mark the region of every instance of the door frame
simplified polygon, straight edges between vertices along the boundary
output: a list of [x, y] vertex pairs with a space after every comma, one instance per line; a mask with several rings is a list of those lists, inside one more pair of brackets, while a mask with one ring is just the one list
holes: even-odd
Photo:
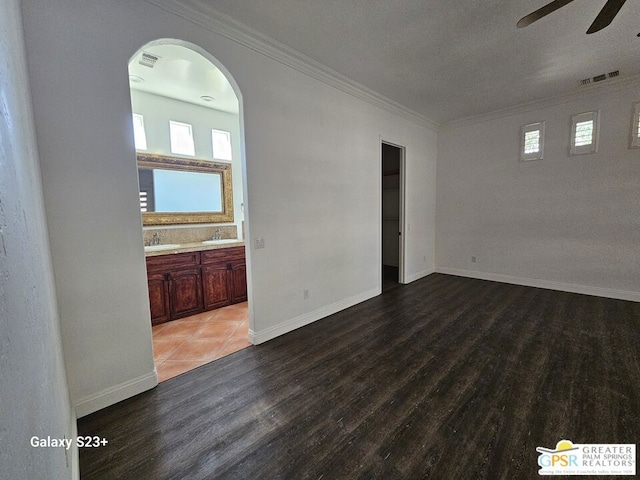
[[[127, 66], [136, 55], [150, 46], [170, 44], [187, 48], [201, 55], [220, 70], [231, 86], [238, 100], [239, 114], [240, 156], [243, 201], [241, 206], [235, 205], [236, 209], [242, 208], [244, 215], [244, 224], [245, 230], [243, 238], [245, 245], [245, 257], [249, 326], [248, 340], [255, 345], [255, 322], [253, 293], [254, 289], [252, 272], [253, 258], [251, 243], [251, 226], [249, 208], [249, 196], [246, 151], [245, 124], [245, 111], [244, 98], [241, 90], [233, 75], [217, 57], [198, 44], [188, 41], [174, 38], [162, 37], [147, 42], [140, 46], [127, 62]], [[130, 95], [131, 88], [127, 83], [127, 91]], [[132, 110], [127, 115], [131, 116]], [[134, 149], [134, 159], [136, 158]]]
[[383, 241], [382, 237], [383, 229], [383, 192], [382, 185], [383, 181], [382, 172], [382, 153], [383, 143], [400, 149], [399, 170], [399, 237], [398, 241], [399, 257], [398, 263], [399, 268], [398, 277], [398, 283], [402, 284], [406, 284], [405, 277], [406, 268], [405, 261], [406, 257], [405, 253], [406, 249], [406, 234], [407, 230], [406, 225], [406, 147], [397, 141], [391, 140], [387, 136], [380, 135], [378, 147], [379, 151], [378, 174], [379, 212], [380, 225], [379, 232], [380, 245], [379, 252], [379, 282], [380, 292], [382, 292], [383, 248]]

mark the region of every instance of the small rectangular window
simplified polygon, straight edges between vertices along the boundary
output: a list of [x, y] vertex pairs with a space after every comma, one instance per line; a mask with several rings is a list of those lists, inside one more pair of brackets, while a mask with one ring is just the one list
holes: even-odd
[[133, 118], [134, 140], [136, 150], [147, 150], [147, 142], [144, 124], [143, 116], [138, 114], [133, 113]]
[[147, 192], [140, 191], [140, 204], [141, 212], [147, 212], [148, 210], [148, 196]]
[[632, 121], [631, 138], [631, 148], [640, 148], [640, 102], [634, 104], [634, 113]]
[[593, 144], [593, 136], [594, 120], [588, 120], [581, 122], [577, 122], [575, 126], [575, 139], [574, 146], [585, 146]]
[[230, 134], [229, 132], [212, 129], [212, 153], [214, 159], [227, 160], [232, 161], [232, 156]]
[[599, 111], [591, 111], [572, 116], [572, 124], [570, 150], [570, 155], [577, 155], [593, 153], [597, 151], [599, 127]]
[[189, 124], [178, 122], [170, 121], [170, 138], [171, 152], [175, 154], [195, 156], [195, 150], [192, 130], [192, 126]]
[[521, 142], [521, 160], [524, 161], [543, 159], [544, 141], [544, 122], [538, 122], [536, 123], [528, 124], [522, 127]]

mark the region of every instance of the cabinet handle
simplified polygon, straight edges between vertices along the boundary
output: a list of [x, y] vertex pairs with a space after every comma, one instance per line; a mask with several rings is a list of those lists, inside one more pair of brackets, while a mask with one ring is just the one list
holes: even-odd
[[233, 264], [229, 263], [227, 265], [227, 270], [232, 270], [232, 265]]
[[171, 275], [170, 273], [166, 273], [165, 276], [165, 281], [170, 281], [171, 279]]

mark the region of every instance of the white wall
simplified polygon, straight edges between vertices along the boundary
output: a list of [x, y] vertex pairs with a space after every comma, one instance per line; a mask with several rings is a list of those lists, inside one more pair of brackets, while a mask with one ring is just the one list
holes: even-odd
[[234, 198], [234, 223], [238, 229], [239, 237], [242, 232], [241, 224], [244, 218], [241, 206], [243, 202], [242, 186], [241, 145], [239, 118], [238, 114], [233, 114], [136, 90], [131, 90], [131, 99], [134, 113], [143, 114], [147, 141], [147, 149], [145, 153], [172, 155], [170, 147], [169, 124], [170, 120], [192, 124], [195, 147], [195, 158], [213, 160], [211, 140], [211, 128], [230, 132], [232, 149], [232, 174]]
[[64, 449], [30, 447], [29, 441], [32, 436], [73, 437], [75, 430], [75, 415], [71, 406], [64, 368], [61, 339], [39, 171], [27, 77], [18, 0], [0, 2], [0, 97], [0, 430], [0, 477], [4, 479], [58, 479], [73, 478], [71, 463], [77, 463], [77, 449], [70, 450], [67, 464]]
[[[436, 133], [330, 86], [218, 34], [171, 15], [142, 0], [119, 2], [52, 0], [47, 2], [23, 1], [34, 102], [55, 271], [73, 399], [83, 407], [79, 415], [148, 387], [153, 370], [149, 317], [131, 125], [127, 62], [141, 46], [159, 38], [178, 38], [200, 46], [221, 61], [241, 88], [245, 110], [246, 166], [245, 213], [249, 221], [249, 237], [264, 237], [266, 244], [264, 250], [249, 250], [253, 341], [260, 342], [377, 294], [380, 290], [381, 235], [380, 200], [380, 138], [406, 147], [407, 180], [407, 217], [411, 228], [406, 237], [407, 277], [412, 280], [434, 271], [434, 246]], [[309, 300], [302, 300], [304, 288], [311, 290]]]
[[[440, 131], [437, 188], [437, 265], [439, 270], [473, 276], [504, 275], [504, 280], [525, 283], [539, 280], [538, 285], [602, 295], [640, 300], [640, 263], [638, 259], [640, 236], [640, 149], [629, 149], [632, 103], [640, 100], [640, 85], [637, 81], [624, 87], [606, 88], [567, 102], [531, 109], [524, 109], [503, 117], [479, 119], [446, 126]], [[567, 155], [572, 114], [601, 109], [600, 145], [597, 154], [577, 156]], [[546, 121], [544, 160], [519, 163], [519, 138], [521, 125], [539, 121]], [[477, 256], [477, 263], [471, 263], [471, 256]]]

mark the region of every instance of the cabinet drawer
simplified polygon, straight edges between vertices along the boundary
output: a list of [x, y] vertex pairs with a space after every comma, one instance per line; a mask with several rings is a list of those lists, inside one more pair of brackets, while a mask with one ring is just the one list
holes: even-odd
[[158, 272], [171, 270], [178, 268], [197, 266], [200, 264], [200, 252], [189, 252], [187, 253], [183, 253], [163, 255], [151, 257], [147, 257], [146, 262], [148, 272]]
[[200, 252], [202, 257], [201, 258], [202, 264], [206, 264], [224, 262], [239, 260], [245, 261], [245, 247], [231, 247], [221, 249], [209, 250]]

